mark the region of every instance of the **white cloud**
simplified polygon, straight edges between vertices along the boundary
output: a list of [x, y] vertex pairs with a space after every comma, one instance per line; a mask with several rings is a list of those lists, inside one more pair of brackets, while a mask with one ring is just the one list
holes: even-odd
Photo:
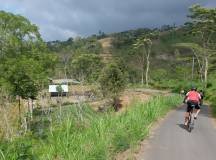
[[65, 40], [69, 38], [70, 37], [75, 37], [80, 36], [80, 35], [73, 31], [68, 29], [63, 29], [53, 25], [47, 25], [40, 29], [40, 33], [43, 35], [46, 35], [46, 39], [49, 40], [54, 40], [61, 39]]

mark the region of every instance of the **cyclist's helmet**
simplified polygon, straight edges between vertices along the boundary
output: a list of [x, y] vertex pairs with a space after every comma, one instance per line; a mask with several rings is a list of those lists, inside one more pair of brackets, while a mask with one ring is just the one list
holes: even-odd
[[197, 91], [197, 90], [196, 86], [192, 86], [191, 89], [193, 91]]

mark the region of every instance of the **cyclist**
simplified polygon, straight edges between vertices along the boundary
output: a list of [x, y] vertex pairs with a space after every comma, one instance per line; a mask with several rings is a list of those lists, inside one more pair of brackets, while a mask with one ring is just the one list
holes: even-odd
[[195, 105], [196, 113], [194, 117], [194, 119], [197, 119], [197, 115], [199, 114], [200, 110], [201, 94], [200, 96], [199, 92], [197, 92], [197, 88], [193, 86], [191, 89], [186, 95], [184, 99], [184, 104], [186, 101], [187, 105], [187, 109], [185, 115], [185, 125], [189, 124], [188, 123], [189, 114], [193, 108], [192, 105]]

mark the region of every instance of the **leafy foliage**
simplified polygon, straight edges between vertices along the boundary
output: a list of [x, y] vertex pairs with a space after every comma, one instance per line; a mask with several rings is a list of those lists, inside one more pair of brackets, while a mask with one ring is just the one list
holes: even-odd
[[[198, 36], [199, 37], [201, 41], [202, 51], [203, 60], [204, 64], [203, 63], [204, 73], [203, 72], [204, 76], [205, 87], [207, 87], [208, 80], [209, 60], [212, 54], [212, 51], [209, 50], [214, 49], [215, 49], [215, 46], [216, 42], [214, 36], [215, 38], [216, 32], [216, 10], [214, 7], [213, 9], [209, 8], [202, 7], [199, 5], [193, 5], [190, 9], [190, 13], [189, 17], [192, 19], [186, 24], [188, 26], [190, 33], [191, 33]], [[197, 45], [196, 48], [198, 48]], [[200, 46], [199, 49], [201, 48]]]
[[3, 12], [5, 11], [0, 11], [0, 38], [1, 36], [0, 45], [0, 49], [1, 47], [0, 53], [1, 59], [5, 58], [6, 57], [13, 57], [13, 58], [22, 54], [26, 54], [27, 55], [32, 53], [33, 52], [37, 52], [44, 48], [44, 45], [38, 31], [38, 27], [30, 22], [29, 20], [24, 17], [19, 15], [15, 15], [11, 13]]
[[71, 71], [73, 76], [77, 79], [81, 81], [91, 82], [95, 82], [98, 78], [102, 68], [103, 68], [103, 64], [101, 59], [102, 58], [95, 54], [82, 54], [75, 57], [74, 58], [71, 63]]
[[15, 96], [15, 95], [19, 95], [23, 98], [36, 98], [38, 91], [42, 89], [42, 85], [47, 79], [47, 75], [54, 69], [54, 65], [56, 61], [55, 57], [47, 52], [46, 45], [42, 40], [39, 33], [37, 25], [32, 24], [29, 20], [22, 16], [0, 11], [0, 35], [1, 39], [0, 44], [1, 49], [0, 52], [0, 59], [1, 65], [0, 70], [2, 82], [1, 85], [10, 85], [11, 94]]
[[97, 40], [97, 38], [92, 36], [93, 37], [84, 38], [78, 37], [74, 39], [75, 38], [70, 38], [66, 41], [55, 41], [47, 42], [48, 47], [51, 51], [59, 53], [66, 52], [77, 54], [78, 53], [82, 53], [87, 54], [91, 53], [96, 54], [100, 54], [100, 53], [102, 49], [101, 45]]
[[42, 65], [33, 59], [25, 58], [27, 57], [23, 57], [17, 60], [18, 59], [9, 59], [4, 66], [4, 72], [2, 73], [4, 76], [6, 81], [9, 82], [12, 87], [11, 93], [15, 96], [18, 95], [25, 99], [30, 98], [35, 99], [39, 90], [40, 90], [42, 82], [47, 80], [46, 79], [46, 75], [43, 71]]
[[208, 8], [202, 7], [199, 5], [193, 5], [190, 9], [190, 13], [189, 17], [191, 18], [191, 21], [185, 24], [190, 28], [190, 31], [192, 34], [199, 35], [202, 41], [203, 47], [210, 47], [211, 45], [212, 40], [215, 40], [215, 38], [212, 38], [215, 36], [216, 32], [216, 9], [214, 8]]
[[123, 75], [125, 75], [115, 63], [110, 63], [112, 64], [107, 65], [105, 69], [103, 71], [101, 75], [99, 80], [101, 91], [102, 91], [104, 96], [110, 96], [116, 98], [118, 97], [121, 92], [125, 89], [126, 83], [126, 77]]

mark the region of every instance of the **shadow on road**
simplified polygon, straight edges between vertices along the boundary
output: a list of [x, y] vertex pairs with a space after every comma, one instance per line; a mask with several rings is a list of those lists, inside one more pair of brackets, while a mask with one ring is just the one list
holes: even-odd
[[177, 124], [179, 127], [187, 131], [188, 131], [187, 127], [183, 124]]

